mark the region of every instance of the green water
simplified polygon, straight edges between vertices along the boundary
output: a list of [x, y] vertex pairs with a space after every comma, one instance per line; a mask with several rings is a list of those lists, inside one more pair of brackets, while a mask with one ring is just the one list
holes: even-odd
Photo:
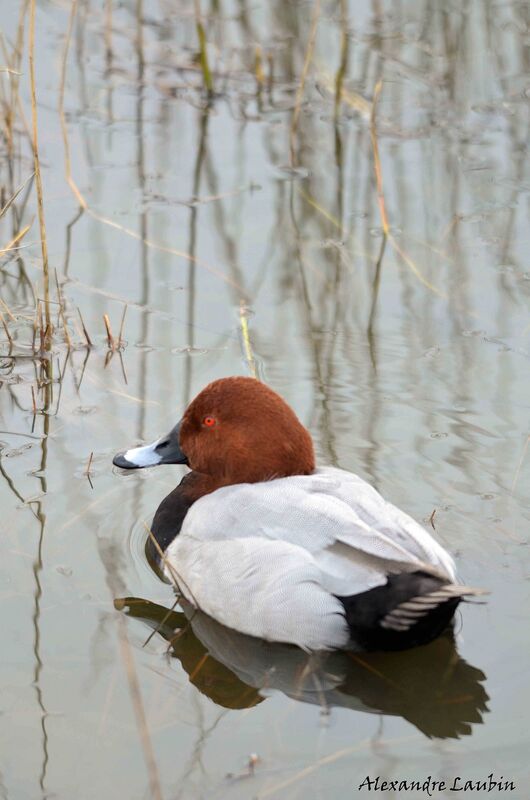
[[[40, 151], [50, 266], [61, 284], [73, 348], [68, 351], [60, 322], [48, 361], [31, 350], [34, 294], [44, 295], [37, 219], [16, 250], [0, 256], [0, 291], [15, 320], [4, 314], [14, 347], [0, 327], [0, 799], [58, 799], [427, 797], [421, 792], [358, 790], [366, 776], [394, 779], [481, 780], [491, 773], [517, 784], [506, 796], [527, 800], [528, 790], [529, 521], [530, 175], [528, 164], [530, 8], [526, 2], [323, 2], [314, 18], [311, 2], [201, 2], [215, 96], [205, 96], [199, 65], [194, 3], [78, 1], [67, 58], [64, 109], [72, 177], [87, 206], [83, 214], [68, 182], [58, 100], [71, 3], [37, 2], [35, 50]], [[456, 559], [462, 581], [491, 590], [486, 605], [465, 606], [458, 615], [456, 645], [447, 638], [406, 654], [355, 659], [334, 653], [312, 673], [302, 652], [247, 640], [175, 607], [172, 588], [157, 578], [144, 557], [145, 524], [185, 470], [169, 467], [123, 475], [111, 467], [113, 453], [166, 432], [191, 398], [211, 379], [254, 370], [287, 399], [313, 434], [320, 462], [356, 471], [432, 531]], [[12, 157], [2, 136], [0, 171], [5, 202], [34, 169], [23, 121], [17, 111]], [[0, 221], [1, 249], [36, 215], [35, 187], [30, 182]], [[27, 19], [20, 75], [0, 72], [5, 109], [15, 81], [30, 125]], [[12, 53], [23, 3], [2, 0], [0, 6], [6, 53]], [[125, 304], [124, 349], [108, 356], [103, 313], [117, 336]], [[374, 165], [375, 131], [389, 232], [385, 247]], [[495, 796], [483, 790], [457, 794], [447, 788], [433, 797]], [[95, 346], [85, 348], [77, 306]], [[382, 85], [371, 126], [372, 100], [379, 80]], [[252, 360], [244, 342], [247, 320]]]

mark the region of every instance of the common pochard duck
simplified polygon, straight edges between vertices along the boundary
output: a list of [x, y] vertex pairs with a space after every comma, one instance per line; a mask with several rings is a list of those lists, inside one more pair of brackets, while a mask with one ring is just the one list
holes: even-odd
[[359, 476], [335, 467], [316, 467], [311, 436], [284, 400], [258, 379], [232, 376], [208, 384], [188, 406], [180, 422], [165, 436], [146, 446], [135, 447], [115, 456], [113, 464], [127, 470], [166, 464], [186, 464], [192, 469], [158, 507], [151, 528], [165, 576], [177, 584], [187, 601], [229, 628], [265, 640], [294, 644], [308, 651], [343, 649], [366, 650], [400, 650], [435, 639], [450, 623], [460, 601], [483, 591], [457, 584], [454, 559], [422, 526], [389, 502]]

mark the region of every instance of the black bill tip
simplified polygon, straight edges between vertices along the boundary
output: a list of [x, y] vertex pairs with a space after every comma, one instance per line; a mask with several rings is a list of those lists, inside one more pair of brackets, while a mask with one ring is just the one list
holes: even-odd
[[114, 456], [112, 463], [116, 466], [122, 469], [128, 469], [126, 470], [134, 469], [138, 469], [138, 465], [131, 462], [127, 460], [124, 453], [119, 453]]

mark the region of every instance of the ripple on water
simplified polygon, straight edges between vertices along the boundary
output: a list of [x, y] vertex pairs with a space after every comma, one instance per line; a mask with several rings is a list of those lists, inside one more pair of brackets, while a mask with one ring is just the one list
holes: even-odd
[[145, 549], [148, 536], [148, 532], [142, 519], [139, 519], [134, 522], [127, 535], [126, 541], [129, 553], [136, 572], [142, 582], [149, 586], [160, 586], [160, 583], [166, 583], [151, 566], [146, 555]]

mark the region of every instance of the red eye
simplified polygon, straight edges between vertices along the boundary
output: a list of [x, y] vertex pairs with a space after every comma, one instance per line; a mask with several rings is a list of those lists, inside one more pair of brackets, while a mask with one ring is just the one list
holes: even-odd
[[212, 416], [206, 416], [203, 421], [203, 423], [205, 426], [210, 428], [215, 426], [216, 424], [216, 419]]

